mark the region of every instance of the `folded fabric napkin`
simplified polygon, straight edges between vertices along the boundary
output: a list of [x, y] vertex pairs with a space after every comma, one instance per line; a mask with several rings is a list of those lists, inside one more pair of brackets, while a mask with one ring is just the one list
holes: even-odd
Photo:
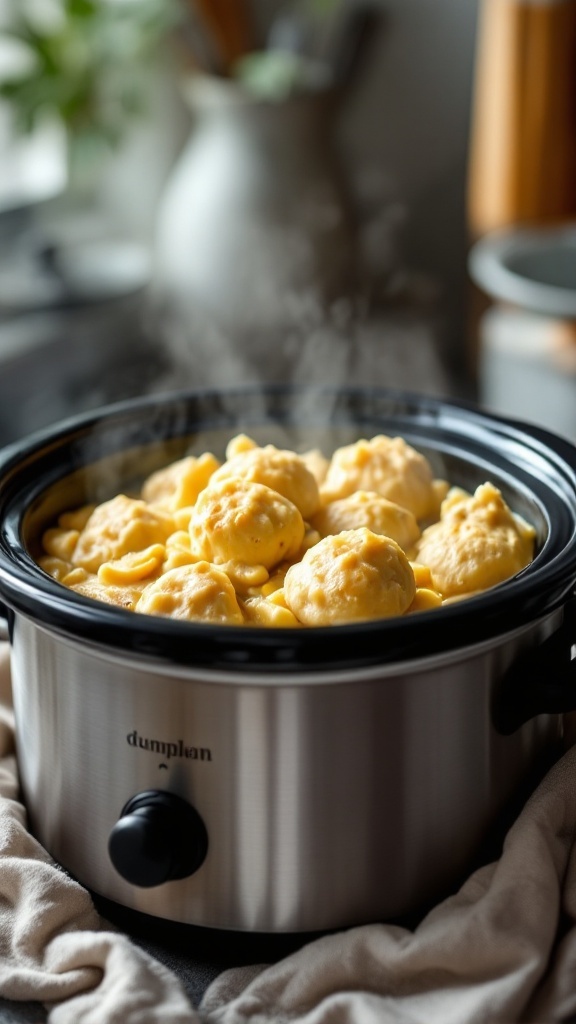
[[365, 926], [321, 938], [274, 966], [226, 972], [213, 982], [201, 1005], [206, 1020], [220, 1024], [284, 1024], [491, 1024], [575, 1022], [576, 1010], [576, 749], [574, 745], [552, 768], [508, 832], [500, 860], [476, 871], [455, 895], [438, 905], [413, 931], [385, 924]]
[[385, 924], [366, 925], [317, 939], [275, 964], [229, 969], [212, 981], [198, 1009], [193, 1008], [176, 975], [99, 917], [87, 892], [58, 868], [26, 830], [25, 813], [18, 799], [9, 680], [8, 644], [0, 645], [0, 997], [46, 1003], [48, 1024], [291, 1024], [547, 1024], [576, 1020], [576, 746], [570, 748], [550, 771], [509, 830], [500, 859], [476, 871], [456, 894], [441, 903], [413, 930]]
[[10, 1000], [36, 1001], [47, 1005], [49, 1024], [190, 1024], [199, 1020], [176, 976], [101, 919], [95, 910], [89, 893], [57, 867], [42, 847], [27, 831], [24, 808], [19, 801], [11, 704], [8, 644], [0, 644], [0, 995]]

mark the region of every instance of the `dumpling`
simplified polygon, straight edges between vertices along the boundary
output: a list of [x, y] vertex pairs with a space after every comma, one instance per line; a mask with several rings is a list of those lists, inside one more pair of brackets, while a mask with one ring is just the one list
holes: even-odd
[[308, 626], [319, 626], [381, 618], [404, 614], [415, 598], [416, 588], [413, 571], [405, 554], [395, 541], [364, 528], [360, 528], [324, 538], [306, 552], [301, 560], [288, 568], [284, 581], [284, 597], [287, 605], [301, 623]]
[[333, 454], [325, 479], [320, 488], [323, 504], [347, 497], [357, 490], [376, 492], [391, 501], [411, 511], [418, 520], [436, 516], [441, 498], [448, 486], [439, 493], [438, 483], [434, 478], [431, 465], [423, 454], [417, 451], [402, 438], [378, 435], [369, 440], [362, 439], [352, 444], [337, 449]]
[[420, 529], [413, 512], [383, 497], [376, 492], [358, 491], [349, 496], [329, 503], [312, 517], [311, 524], [322, 536], [332, 535], [347, 530], [365, 527], [375, 533], [391, 537], [406, 551], [411, 549], [420, 536]]
[[244, 621], [234, 588], [227, 575], [216, 567], [205, 561], [175, 568], [163, 573], [160, 577], [145, 588], [135, 608], [136, 612], [188, 620], [194, 620], [231, 625], [241, 625]]
[[212, 453], [204, 453], [199, 456], [187, 456], [151, 474], [142, 485], [141, 496], [146, 502], [167, 507], [171, 510], [177, 510], [193, 505], [213, 474], [221, 464]]
[[174, 520], [169, 513], [159, 508], [149, 506], [145, 501], [120, 494], [95, 508], [84, 527], [80, 532], [71, 559], [72, 563], [94, 573], [105, 562], [111, 561], [131, 552], [137, 552], [156, 544], [164, 544], [175, 528]]
[[263, 565], [268, 569], [295, 556], [301, 548], [305, 532], [305, 524], [297, 507], [289, 500], [276, 491], [262, 484], [231, 478], [210, 484], [201, 494], [193, 510], [190, 522], [191, 548], [195, 555], [218, 564], [233, 562], [243, 565]]
[[417, 560], [430, 568], [435, 588], [446, 598], [484, 590], [514, 576], [532, 560], [534, 552], [535, 530], [512, 512], [505, 502], [500, 491], [489, 482], [478, 487], [471, 497], [462, 492], [450, 495], [442, 507], [440, 521], [425, 529], [417, 546]]
[[254, 447], [239, 451], [216, 471], [210, 483], [214, 484], [236, 478], [264, 485], [276, 491], [294, 504], [299, 510], [304, 519], [308, 519], [318, 508], [320, 504], [318, 485], [315, 477], [302, 458], [292, 451], [279, 449], [270, 444], [264, 447]]

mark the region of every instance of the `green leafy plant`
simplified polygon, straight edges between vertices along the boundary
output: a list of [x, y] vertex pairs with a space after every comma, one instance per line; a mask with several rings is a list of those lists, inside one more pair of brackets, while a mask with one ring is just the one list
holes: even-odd
[[280, 7], [278, 22], [282, 24], [286, 37], [270, 46], [244, 55], [234, 66], [233, 75], [253, 95], [267, 99], [283, 99], [301, 92], [315, 91], [331, 84], [333, 72], [326, 54], [322, 52], [322, 43], [339, 22], [347, 5], [344, 0], [294, 0]]
[[145, 109], [144, 79], [147, 62], [177, 18], [177, 5], [171, 0], [56, 0], [49, 19], [40, 22], [24, 0], [18, 0], [8, 27], [2, 33], [5, 38], [17, 44], [26, 58], [21, 69], [0, 76], [0, 96], [11, 105], [15, 126], [24, 132], [30, 132], [45, 115], [57, 116], [65, 127], [70, 141], [97, 141], [113, 147], [119, 142], [129, 121]]

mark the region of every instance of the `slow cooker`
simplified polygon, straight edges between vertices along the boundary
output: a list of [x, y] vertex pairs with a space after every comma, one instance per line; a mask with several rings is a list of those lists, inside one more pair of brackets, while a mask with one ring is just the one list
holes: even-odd
[[[22, 790], [31, 830], [54, 858], [91, 891], [124, 906], [165, 920], [220, 929], [276, 933], [321, 931], [383, 919], [396, 920], [429, 904], [459, 881], [513, 803], [560, 749], [563, 713], [576, 707], [572, 597], [576, 575], [576, 448], [545, 430], [499, 418], [458, 402], [383, 390], [268, 387], [228, 391], [188, 391], [132, 400], [76, 417], [5, 449], [0, 456], [0, 588], [11, 644], [17, 751]], [[134, 613], [77, 595], [46, 575], [36, 563], [42, 532], [61, 511], [136, 487], [149, 472], [185, 454], [211, 450], [222, 458], [227, 440], [240, 430], [265, 443], [301, 450], [319, 446], [323, 451], [380, 433], [401, 436], [429, 458], [436, 475], [468, 490], [489, 479], [499, 488], [510, 506], [536, 527], [537, 551], [533, 562], [516, 577], [482, 594], [440, 608], [398, 618], [331, 627], [280, 629], [190, 623]]]

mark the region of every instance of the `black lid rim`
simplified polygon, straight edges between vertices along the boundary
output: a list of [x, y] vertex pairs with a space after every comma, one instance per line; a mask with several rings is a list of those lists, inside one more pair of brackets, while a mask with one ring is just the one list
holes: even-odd
[[533, 578], [520, 576], [478, 596], [413, 616], [311, 628], [253, 628], [182, 622], [150, 616], [143, 616], [68, 592], [49, 577], [31, 579], [30, 575], [15, 570], [8, 575], [0, 565], [0, 591], [9, 607], [51, 632], [99, 647], [181, 665], [248, 672], [283, 671], [324, 671], [331, 668], [355, 668], [411, 661], [468, 647], [503, 636], [540, 619], [561, 607], [574, 591], [574, 575], [547, 566]]
[[[2, 485], [11, 477], [13, 495], [17, 494], [23, 467], [42, 452], [58, 452], [59, 446], [73, 444], [77, 436], [89, 434], [96, 424], [112, 428], [115, 422], [138, 419], [143, 412], [160, 412], [201, 399], [204, 404], [231, 396], [240, 400], [255, 393], [249, 387], [225, 391], [185, 391], [127, 401], [73, 418], [12, 446], [0, 455], [0, 598], [14, 611], [57, 633], [115, 651], [191, 666], [249, 672], [324, 671], [331, 668], [351, 668], [407, 661], [472, 645], [505, 634], [537, 620], [561, 606], [574, 589], [576, 577], [576, 448], [542, 429], [484, 413], [466, 403], [380, 389], [304, 389], [279, 386], [265, 389], [269, 397], [309, 394], [342, 395], [364, 403], [371, 398], [386, 401], [420, 422], [430, 417], [449, 423], [466, 444], [475, 437], [480, 450], [486, 445], [485, 430], [494, 444], [528, 444], [559, 479], [558, 487], [566, 491], [558, 510], [564, 521], [560, 538], [551, 540], [532, 564], [514, 579], [466, 600], [413, 616], [322, 627], [285, 629], [239, 627], [179, 622], [135, 613], [82, 597], [61, 586], [39, 568], [23, 546], [18, 546], [15, 522], [10, 536], [3, 518]], [[513, 464], [513, 453], [508, 452], [504, 460]], [[553, 514], [550, 520], [553, 534], [556, 527]], [[42, 489], [41, 479], [34, 484]]]

